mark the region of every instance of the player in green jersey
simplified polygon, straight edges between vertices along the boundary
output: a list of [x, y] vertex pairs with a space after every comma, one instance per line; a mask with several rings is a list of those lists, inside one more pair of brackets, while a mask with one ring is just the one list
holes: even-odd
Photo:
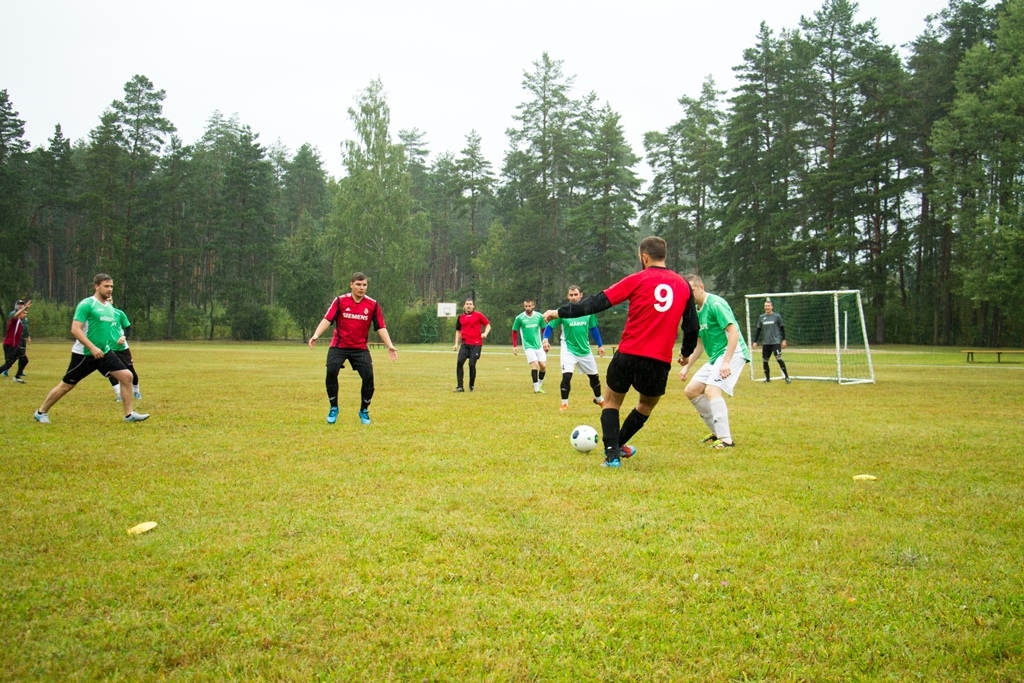
[[[596, 314], [566, 319], [557, 318], [551, 321], [544, 331], [544, 352], [550, 351], [550, 343], [555, 327], [561, 327], [562, 333], [560, 360], [562, 379], [560, 387], [561, 397], [560, 411], [568, 410], [568, 400], [571, 389], [571, 379], [577, 366], [587, 376], [594, 395], [593, 402], [600, 407], [604, 403], [601, 393], [601, 385], [596, 362], [590, 346], [590, 334], [598, 346], [598, 353], [602, 357], [606, 354], [597, 324]], [[582, 290], [576, 285], [570, 285], [566, 297], [571, 304], [582, 300]]]
[[[118, 342], [113, 351], [119, 356], [126, 367], [132, 374], [133, 399], [142, 400], [139, 383], [139, 377], [134, 365], [132, 354], [127, 340], [131, 332], [131, 324], [126, 314], [122, 310], [114, 307], [115, 323], [118, 328], [119, 334]], [[118, 402], [122, 402], [121, 393], [121, 386], [117, 379], [111, 375], [108, 378], [113, 389]], [[113, 304], [112, 299], [109, 303]]]
[[541, 343], [542, 332], [545, 328], [545, 323], [541, 314], [535, 311], [535, 303], [533, 299], [525, 299], [523, 303], [524, 311], [517, 316], [512, 325], [512, 345], [514, 355], [518, 355], [517, 344], [517, 334], [521, 336], [526, 359], [530, 366], [534, 393], [545, 393], [542, 389], [542, 384], [546, 374], [546, 352]]
[[71, 361], [62, 381], [49, 392], [42, 405], [34, 414], [35, 421], [50, 425], [48, 410], [87, 376], [97, 369], [106, 376], [114, 376], [118, 381], [122, 389], [125, 422], [139, 422], [148, 418], [150, 414], [141, 414], [132, 410], [132, 374], [113, 350], [122, 339], [116, 323], [113, 305], [109, 302], [113, 292], [113, 278], [101, 272], [94, 277], [94, 295], [82, 300], [77, 306], [71, 326], [71, 334], [76, 340], [73, 346]]
[[711, 444], [713, 448], [727, 448], [735, 446], [730, 429], [728, 411], [722, 392], [732, 395], [737, 382], [746, 363], [750, 361], [750, 356], [731, 308], [724, 299], [705, 290], [703, 281], [699, 276], [689, 275], [686, 279], [690, 283], [696, 305], [700, 328], [697, 346], [687, 358], [680, 357], [679, 362], [683, 367], [679, 379], [684, 380], [704, 350], [708, 353], [709, 361], [698, 370], [685, 389], [685, 393], [711, 432], [702, 442]]

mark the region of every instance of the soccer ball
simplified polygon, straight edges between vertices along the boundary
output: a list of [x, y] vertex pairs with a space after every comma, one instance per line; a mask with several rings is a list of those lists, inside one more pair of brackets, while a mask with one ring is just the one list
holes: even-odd
[[570, 437], [570, 442], [575, 449], [580, 452], [588, 452], [596, 448], [598, 444], [598, 433], [594, 428], [587, 425], [581, 425], [574, 428]]

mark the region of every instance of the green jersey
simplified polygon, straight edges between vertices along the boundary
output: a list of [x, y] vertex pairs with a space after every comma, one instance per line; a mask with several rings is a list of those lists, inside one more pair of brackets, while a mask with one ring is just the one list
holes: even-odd
[[514, 321], [512, 328], [512, 332], [519, 332], [522, 339], [522, 344], [524, 348], [537, 350], [542, 348], [541, 338], [545, 323], [543, 319], [543, 315], [534, 310], [529, 317], [525, 311], [518, 315]]
[[[124, 329], [131, 326], [131, 324], [126, 314], [121, 309], [114, 308], [116, 333], [118, 339], [124, 335]], [[124, 345], [115, 345], [114, 351], [123, 351], [129, 348], [126, 338]]]
[[[736, 325], [738, 333], [739, 326], [729, 304], [721, 297], [707, 292], [704, 304], [697, 310], [700, 327], [699, 336], [711, 363], [715, 362], [725, 353], [728, 343], [728, 339], [725, 329], [731, 324]], [[742, 334], [739, 335], [736, 352], [749, 362], [750, 356]]]
[[[83, 329], [88, 340], [105, 354], [115, 348], [117, 340], [120, 336], [116, 322], [115, 310], [112, 304], [99, 302], [93, 295], [80, 302], [76, 308], [73, 320], [83, 323]], [[72, 349], [73, 353], [84, 355], [91, 355], [89, 349], [76, 339]]]
[[597, 326], [596, 315], [592, 315], [582, 317], [565, 319], [556, 318], [549, 323], [552, 328], [562, 326], [562, 345], [576, 357], [585, 357], [592, 354], [590, 343], [589, 330]]

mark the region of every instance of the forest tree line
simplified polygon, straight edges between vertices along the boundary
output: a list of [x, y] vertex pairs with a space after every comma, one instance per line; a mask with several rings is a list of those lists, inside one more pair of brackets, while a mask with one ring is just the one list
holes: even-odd
[[[636, 245], [644, 235], [659, 234], [670, 244], [669, 267], [681, 272], [695, 271], [739, 309], [744, 293], [854, 288], [863, 292], [872, 342], [1024, 346], [1024, 0], [953, 0], [908, 47], [907, 59], [880, 41], [873, 21], [859, 21], [853, 1], [828, 0], [797, 28], [775, 31], [765, 24], [737, 67], [738, 87], [724, 94], [709, 77], [697, 97], [681, 96], [679, 122], [645, 135], [642, 155], [627, 143], [618, 113], [595, 93], [577, 94], [561, 62], [544, 53], [523, 75], [523, 90], [500, 169], [483, 157], [479, 134], [468, 132], [463, 150], [431, 154], [421, 130], [392, 131], [384, 85], [376, 80], [357, 96], [348, 113], [357, 135], [342, 144], [344, 177], [330, 178], [317, 148], [268, 146], [238, 118], [213, 113], [200, 140], [186, 145], [162, 111], [165, 93], [143, 75], [133, 76], [85, 140], [69, 141], [57, 124], [47, 146], [29, 147], [14, 102], [0, 89], [0, 296], [5, 306], [26, 295], [55, 306], [70, 306], [91, 292], [91, 277], [100, 270], [115, 276], [115, 299], [146, 339], [265, 339], [280, 335], [281, 325], [306, 338], [355, 270], [367, 273], [396, 342], [428, 341], [437, 332], [436, 303], [474, 297], [496, 326], [509, 325], [527, 296], [543, 308], [560, 304], [570, 282], [593, 294], [637, 268]], [[652, 170], [646, 184], [636, 170], [642, 161]], [[607, 316], [612, 332], [622, 319], [613, 312]]]

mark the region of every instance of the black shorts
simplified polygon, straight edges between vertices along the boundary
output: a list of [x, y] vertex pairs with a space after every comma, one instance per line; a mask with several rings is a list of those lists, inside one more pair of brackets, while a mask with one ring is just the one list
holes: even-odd
[[762, 347], [762, 359], [765, 361], [769, 360], [774, 353], [776, 359], [780, 359], [782, 355], [782, 349], [781, 344], [764, 344]]
[[361, 376], [368, 371], [372, 372], [372, 359], [369, 350], [365, 349], [359, 349], [330, 347], [328, 351], [326, 362], [327, 368], [329, 372], [336, 373], [342, 369], [347, 361], [353, 371], [359, 372]]
[[666, 362], [646, 357], [623, 353], [616, 351], [609, 365], [606, 375], [606, 384], [613, 392], [625, 394], [631, 387], [644, 396], [653, 397], [659, 397], [665, 394], [671, 363]]
[[109, 352], [99, 359], [95, 358], [91, 355], [85, 355], [73, 353], [68, 369], [62, 380], [65, 384], [74, 385], [98, 369], [104, 377], [113, 372], [127, 369], [122, 360], [113, 352]]
[[130, 369], [133, 365], [133, 360], [130, 348], [127, 348], [123, 350], [115, 350], [114, 353], [119, 357], [126, 368]]
[[3, 346], [4, 350], [4, 364], [13, 363], [18, 358], [24, 355], [22, 347], [18, 346], [5, 345]]

